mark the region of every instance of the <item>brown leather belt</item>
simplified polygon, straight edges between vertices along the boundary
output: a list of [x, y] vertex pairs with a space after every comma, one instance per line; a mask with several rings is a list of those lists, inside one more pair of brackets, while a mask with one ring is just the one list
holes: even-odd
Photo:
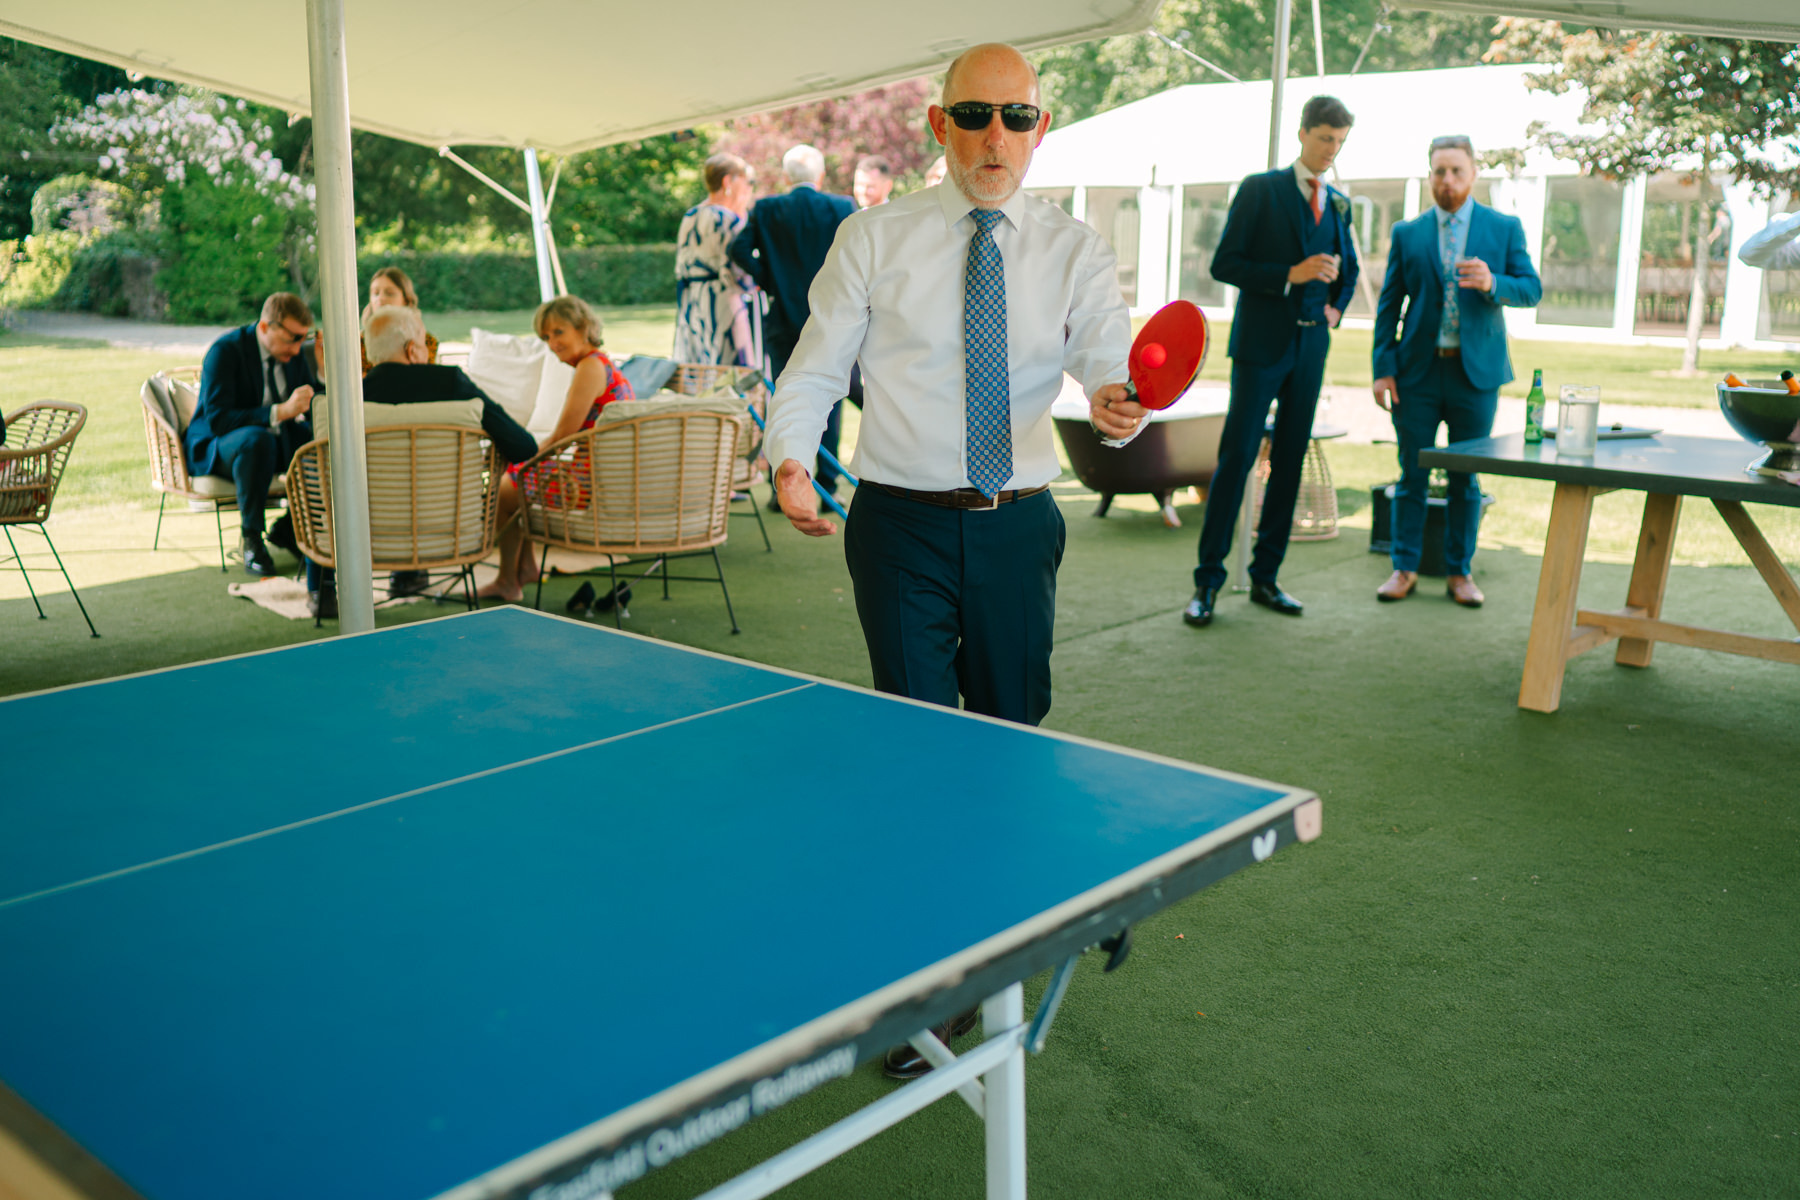
[[1048, 484], [1026, 489], [1001, 491], [991, 499], [973, 488], [962, 488], [949, 491], [923, 491], [899, 487], [865, 479], [864, 484], [870, 484], [893, 495], [937, 506], [965, 510], [985, 510], [995, 508], [999, 505], [1031, 497], [1047, 490]]
[[1436, 356], [1440, 358], [1460, 358], [1460, 347], [1438, 347], [1436, 350]]

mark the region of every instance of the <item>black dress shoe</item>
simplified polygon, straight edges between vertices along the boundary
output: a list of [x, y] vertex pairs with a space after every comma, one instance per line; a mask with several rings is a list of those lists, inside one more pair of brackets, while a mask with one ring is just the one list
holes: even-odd
[[308, 593], [308, 611], [316, 619], [336, 619], [339, 615], [338, 603], [335, 588], [327, 588]]
[[276, 575], [277, 571], [270, 552], [265, 544], [262, 536], [255, 534], [245, 534], [242, 540], [242, 552], [245, 569], [251, 574], [263, 577], [270, 577]]
[[285, 514], [274, 520], [267, 533], [267, 541], [297, 559], [302, 557], [294, 534], [291, 517]]
[[565, 604], [566, 611], [572, 614], [581, 614], [587, 612], [593, 603], [596, 595], [595, 590], [591, 582], [585, 580]]
[[629, 583], [623, 583], [594, 599], [592, 603], [592, 612], [611, 612], [616, 605], [623, 610], [627, 607], [632, 597], [632, 590]]
[[[884, 1056], [883, 1073], [891, 1078], [906, 1080], [915, 1079], [929, 1072], [933, 1067], [909, 1042], [892, 1048]], [[956, 1038], [971, 1032], [979, 1022], [979, 1008], [972, 1008], [931, 1030], [947, 1046]]]
[[1217, 587], [1199, 588], [1184, 609], [1182, 616], [1185, 623], [1194, 627], [1204, 627], [1212, 622], [1218, 591]]
[[1250, 601], [1283, 615], [1300, 616], [1303, 612], [1303, 606], [1301, 602], [1285, 592], [1275, 583], [1268, 583], [1252, 580], [1249, 596]]
[[429, 588], [429, 573], [424, 570], [403, 570], [391, 572], [388, 582], [388, 593], [391, 598], [423, 594]]

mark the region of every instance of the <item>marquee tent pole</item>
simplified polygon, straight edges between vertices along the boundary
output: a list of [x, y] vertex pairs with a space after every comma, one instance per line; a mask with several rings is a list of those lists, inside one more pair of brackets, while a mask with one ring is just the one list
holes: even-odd
[[546, 302], [555, 298], [557, 294], [548, 241], [547, 215], [542, 178], [535, 149], [526, 148], [524, 155], [541, 299]]
[[[1267, 161], [1267, 169], [1274, 170], [1280, 163], [1281, 125], [1284, 83], [1288, 67], [1288, 46], [1291, 22], [1291, 0], [1275, 0], [1276, 11]], [[1247, 591], [1250, 585], [1248, 570], [1250, 543], [1253, 532], [1252, 514], [1255, 494], [1255, 469], [1246, 485], [1239, 515], [1239, 528], [1235, 543], [1235, 557], [1232, 591]]]
[[326, 340], [327, 404], [329, 408], [332, 524], [341, 633], [358, 633], [373, 630], [372, 544], [369, 515], [362, 395], [349, 106], [344, 0], [308, 0], [307, 9], [322, 313]]

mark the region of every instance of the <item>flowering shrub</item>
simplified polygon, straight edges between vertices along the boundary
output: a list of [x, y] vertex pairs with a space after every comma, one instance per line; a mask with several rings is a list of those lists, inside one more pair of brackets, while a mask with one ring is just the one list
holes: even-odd
[[202, 173], [218, 186], [246, 185], [287, 211], [312, 207], [315, 188], [288, 170], [267, 147], [274, 131], [244, 115], [248, 128], [237, 117], [248, 112], [246, 103], [204, 93], [147, 91], [133, 88], [104, 95], [75, 115], [59, 121], [50, 134], [55, 143], [97, 150], [99, 171], [116, 175], [141, 194], [153, 193], [163, 184], [178, 186], [188, 181], [192, 172]]
[[274, 131], [253, 117], [246, 103], [198, 91], [157, 92], [135, 89], [109, 93], [52, 128], [53, 142], [94, 152], [99, 173], [117, 178], [153, 229], [161, 268], [155, 281], [168, 295], [168, 316], [180, 320], [230, 321], [255, 310], [269, 292], [286, 289], [306, 294], [315, 271], [314, 186], [289, 169], [268, 147]]

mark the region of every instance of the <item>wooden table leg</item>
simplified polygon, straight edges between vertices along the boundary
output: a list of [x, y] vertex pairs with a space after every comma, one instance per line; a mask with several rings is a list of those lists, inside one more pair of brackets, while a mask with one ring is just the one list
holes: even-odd
[[1584, 484], [1556, 483], [1518, 703], [1520, 707], [1542, 712], [1554, 712], [1558, 707], [1571, 635], [1595, 489]]
[[[1641, 615], [1653, 619], [1659, 618], [1672, 558], [1672, 550], [1682, 502], [1680, 495], [1649, 493], [1646, 497], [1639, 539], [1626, 599], [1626, 609], [1641, 611]], [[1655, 642], [1642, 638], [1621, 637], [1615, 657], [1616, 664], [1640, 667], [1650, 666]]]
[[1740, 502], [1715, 500], [1714, 504], [1796, 628], [1800, 630], [1800, 587]]

